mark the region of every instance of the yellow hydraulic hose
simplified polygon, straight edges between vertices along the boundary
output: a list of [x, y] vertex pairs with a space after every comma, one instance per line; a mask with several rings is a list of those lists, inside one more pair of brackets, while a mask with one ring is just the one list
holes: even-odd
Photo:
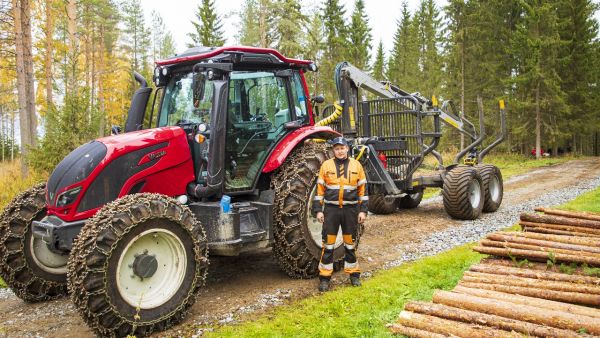
[[367, 147], [363, 145], [361, 148], [362, 148], [356, 158], [356, 160], [360, 160], [360, 159], [367, 148]]
[[336, 102], [334, 102], [335, 111], [333, 113], [319, 121], [315, 123], [315, 126], [326, 126], [332, 123], [340, 117], [343, 111], [343, 107]]

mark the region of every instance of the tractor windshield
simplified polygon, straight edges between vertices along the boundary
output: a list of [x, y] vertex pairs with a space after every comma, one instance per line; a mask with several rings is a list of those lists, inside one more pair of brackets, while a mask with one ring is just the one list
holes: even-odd
[[159, 126], [170, 126], [182, 123], [208, 123], [212, 104], [213, 92], [213, 87], [211, 81], [205, 78], [201, 79], [205, 82], [203, 95], [199, 99], [195, 106], [193, 100], [194, 74], [190, 72], [184, 73], [174, 74], [166, 87], [160, 113]]

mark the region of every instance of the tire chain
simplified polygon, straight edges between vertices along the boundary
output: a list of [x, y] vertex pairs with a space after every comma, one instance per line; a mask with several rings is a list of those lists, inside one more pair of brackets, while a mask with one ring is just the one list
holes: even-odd
[[[129, 334], [143, 336], [155, 331], [162, 331], [181, 321], [192, 306], [199, 291], [206, 281], [208, 262], [208, 245], [204, 229], [187, 206], [179, 204], [175, 199], [159, 194], [142, 193], [125, 196], [107, 204], [88, 221], [76, 239], [68, 263], [68, 286], [72, 301], [87, 324], [100, 336], [124, 336]], [[149, 220], [158, 218], [170, 220], [179, 224], [190, 234], [193, 241], [196, 265], [195, 278], [191, 285], [190, 291], [176, 309], [152, 321], [140, 321], [138, 314], [129, 319], [119, 313], [106, 293], [107, 289], [107, 281], [105, 272], [108, 268], [108, 263], [120, 239], [137, 225]]]
[[[320, 143], [307, 142], [294, 151], [276, 173], [272, 176], [271, 185], [276, 193], [273, 216], [274, 220], [273, 230], [275, 242], [273, 246], [273, 252], [282, 270], [294, 278], [314, 278], [318, 273], [318, 264], [321, 256], [312, 255], [302, 234], [304, 218], [307, 212], [311, 190], [316, 181], [321, 164], [332, 156], [331, 148], [324, 144]], [[358, 230], [357, 243], [363, 228], [361, 224]], [[340, 255], [334, 264], [339, 264], [344, 256]]]
[[[8, 204], [0, 217], [0, 275], [17, 296], [27, 302], [35, 302], [56, 299], [64, 296], [67, 292], [67, 285], [66, 280], [63, 282], [51, 281], [35, 275], [29, 266], [25, 257], [25, 244], [26, 234], [31, 228], [31, 222], [46, 210], [45, 191], [46, 183], [40, 183], [21, 193]], [[19, 242], [19, 247], [15, 248], [15, 241]], [[16, 267], [15, 263], [20, 263]], [[33, 291], [34, 287], [38, 291]]]

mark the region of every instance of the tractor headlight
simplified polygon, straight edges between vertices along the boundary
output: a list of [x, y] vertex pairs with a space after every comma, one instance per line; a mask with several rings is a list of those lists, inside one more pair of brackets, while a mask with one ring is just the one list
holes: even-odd
[[57, 198], [56, 203], [56, 207], [64, 207], [73, 203], [77, 198], [81, 190], [81, 187], [77, 187], [64, 192], [60, 194]]

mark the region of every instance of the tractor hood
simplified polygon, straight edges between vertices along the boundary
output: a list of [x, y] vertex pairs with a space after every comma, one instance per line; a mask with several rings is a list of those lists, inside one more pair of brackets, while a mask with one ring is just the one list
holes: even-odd
[[133, 132], [97, 139], [81, 146], [72, 152], [60, 162], [51, 175], [47, 184], [47, 197], [48, 213], [56, 215], [67, 221], [76, 220], [89, 217], [105, 204], [127, 194], [142, 192], [155, 192], [172, 196], [185, 194], [186, 184], [194, 180], [193, 167], [190, 151], [185, 132], [180, 127], [164, 127]]

